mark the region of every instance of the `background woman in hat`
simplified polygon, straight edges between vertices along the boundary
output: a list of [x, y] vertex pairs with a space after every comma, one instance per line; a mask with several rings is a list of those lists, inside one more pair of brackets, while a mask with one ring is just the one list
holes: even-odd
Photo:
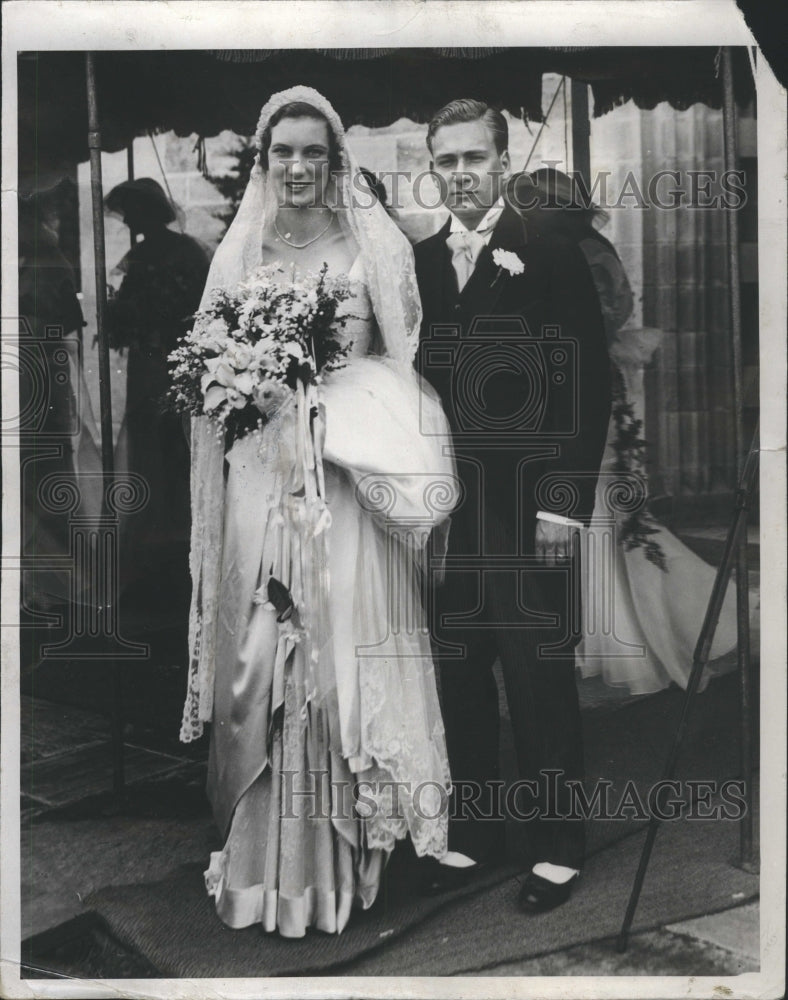
[[169, 228], [177, 213], [158, 183], [150, 178], [139, 178], [113, 187], [105, 201], [107, 211], [121, 217], [132, 233], [142, 237], [116, 266], [123, 280], [108, 304], [107, 326], [111, 348], [128, 351], [126, 407], [116, 453], [117, 468], [143, 475], [151, 493], [145, 509], [128, 516], [121, 533], [121, 587], [125, 608], [133, 607], [137, 613], [149, 609], [167, 609], [172, 621], [182, 621], [188, 597], [189, 491], [189, 454], [180, 416], [163, 410], [162, 399], [169, 385], [167, 357], [190, 325], [190, 317], [198, 307], [208, 270], [208, 253], [197, 240]]
[[[530, 174], [516, 177], [510, 195], [519, 207], [531, 209], [573, 237], [588, 261], [600, 301], [614, 376], [613, 407], [597, 492], [594, 516], [587, 541], [596, 550], [598, 566], [611, 519], [616, 521], [614, 560], [606, 578], [591, 569], [594, 560], [584, 560], [585, 609], [603, 600], [603, 587], [612, 607], [612, 630], [586, 619], [576, 659], [584, 677], [600, 675], [608, 685], [624, 688], [633, 695], [655, 692], [674, 682], [686, 688], [695, 646], [716, 572], [643, 509], [632, 516], [610, 507], [608, 500], [616, 475], [646, 475], [646, 442], [642, 440], [644, 405], [643, 371], [664, 335], [660, 329], [626, 326], [635, 304], [626, 272], [613, 244], [598, 231], [608, 222], [607, 213], [584, 198], [569, 175], [549, 167]], [[711, 650], [711, 660], [722, 657], [736, 646], [735, 593], [730, 585]], [[705, 676], [705, 682], [713, 671], [713, 663]]]

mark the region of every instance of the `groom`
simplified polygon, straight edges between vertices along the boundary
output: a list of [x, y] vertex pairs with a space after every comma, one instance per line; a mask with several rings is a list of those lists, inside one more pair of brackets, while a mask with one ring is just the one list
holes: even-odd
[[[574, 659], [580, 628], [577, 590], [578, 532], [591, 516], [610, 412], [609, 364], [599, 303], [588, 267], [578, 248], [549, 223], [549, 212], [536, 213], [526, 221], [503, 197], [510, 170], [507, 122], [499, 112], [476, 100], [456, 100], [439, 111], [430, 122], [426, 139], [449, 218], [441, 230], [415, 247], [416, 268], [424, 315], [419, 357], [421, 372], [439, 393], [450, 421], [463, 498], [452, 516], [443, 583], [430, 587], [430, 615], [453, 784], [449, 847], [476, 862], [465, 868], [433, 867], [427, 890], [438, 892], [462, 883], [504, 853], [503, 817], [510, 813], [525, 821], [526, 844], [521, 850], [528, 873], [518, 901], [528, 913], [549, 910], [568, 899], [584, 860], [584, 826], [572, 813], [571, 782], [583, 781], [583, 752]], [[493, 664], [500, 660], [515, 743], [519, 782], [504, 791], [498, 762], [499, 708]]]

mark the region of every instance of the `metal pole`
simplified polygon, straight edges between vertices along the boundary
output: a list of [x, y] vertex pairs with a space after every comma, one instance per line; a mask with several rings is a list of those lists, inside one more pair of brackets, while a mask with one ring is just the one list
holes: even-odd
[[[740, 535], [736, 563], [737, 627], [738, 663], [740, 684], [741, 736], [741, 777], [745, 786], [745, 799], [747, 807], [740, 822], [740, 865], [746, 869], [757, 868], [753, 848], [753, 787], [753, 690], [749, 620], [748, 542], [746, 527]], [[735, 419], [734, 430], [737, 476], [741, 476], [744, 460], [742, 333], [738, 220], [736, 208], [729, 208], [726, 213], [731, 319], [731, 339], [733, 370], [733, 386]], [[725, 171], [734, 171], [737, 166], [736, 127], [736, 112], [733, 89], [732, 59], [730, 47], [724, 47], [722, 53], [724, 157]]]
[[[106, 301], [106, 263], [100, 129], [98, 112], [94, 54], [89, 51], [86, 55], [86, 72], [88, 115], [88, 142], [90, 158], [96, 297], [96, 311], [100, 404], [101, 450], [104, 479], [104, 504], [114, 476], [114, 466], [109, 349], [105, 329]], [[120, 664], [112, 659], [113, 684], [112, 727], [113, 788], [117, 796], [124, 790], [124, 755], [122, 717], [122, 696]]]
[[[129, 181], [133, 181], [135, 176], [134, 153], [133, 146], [134, 140], [133, 137], [127, 148], [127, 178]], [[136, 244], [136, 233], [129, 224], [129, 235], [131, 248], [133, 249]]]
[[590, 146], [590, 131], [588, 83], [572, 80], [571, 85], [572, 146], [573, 172], [575, 177], [581, 177], [587, 191], [591, 191]]
[[[717, 572], [699, 637], [693, 656], [693, 663], [685, 694], [681, 715], [662, 775], [663, 782], [672, 779], [686, 731], [690, 709], [707, 662], [727, 589], [727, 585], [740, 537], [746, 528], [747, 510], [755, 482], [757, 468], [758, 438], [756, 430], [737, 491], [735, 511], [728, 533], [722, 560]], [[617, 951], [626, 952], [629, 932], [635, 912], [660, 823], [660, 819], [652, 812], [645, 842], [624, 919], [617, 942]]]
[[527, 172], [528, 167], [540, 139], [543, 131], [549, 120], [550, 115], [559, 93], [565, 89], [566, 77], [564, 76], [554, 93], [544, 119], [541, 123], [535, 139], [529, 151], [528, 155], [522, 168], [522, 173]]

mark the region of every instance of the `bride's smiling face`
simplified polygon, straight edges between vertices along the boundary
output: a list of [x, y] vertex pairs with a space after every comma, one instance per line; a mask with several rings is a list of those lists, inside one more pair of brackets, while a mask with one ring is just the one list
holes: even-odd
[[303, 208], [323, 206], [329, 177], [330, 140], [328, 123], [322, 119], [307, 117], [284, 118], [271, 128], [271, 141], [268, 153], [269, 176], [279, 205]]

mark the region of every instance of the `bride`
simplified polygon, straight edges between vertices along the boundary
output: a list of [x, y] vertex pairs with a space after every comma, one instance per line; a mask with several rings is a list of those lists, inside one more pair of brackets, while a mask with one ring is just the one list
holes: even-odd
[[[410, 246], [380, 205], [369, 195], [345, 142], [343, 126], [330, 104], [311, 88], [297, 87], [274, 95], [262, 110], [256, 137], [259, 156], [239, 210], [211, 265], [204, 300], [215, 287], [231, 288], [262, 264], [280, 263], [283, 283], [327, 265], [330, 276], [348, 275], [351, 292], [337, 336], [350, 349], [346, 365], [326, 376], [319, 390], [324, 436], [314, 462], [322, 468], [325, 503], [304, 477], [297, 408], [283, 404], [258, 432], [235, 441], [228, 453], [205, 416], [192, 424], [191, 665], [181, 738], [189, 742], [211, 721], [208, 793], [225, 848], [211, 856], [205, 882], [223, 922], [234, 928], [261, 923], [264, 929], [297, 938], [311, 925], [329, 933], [343, 930], [353, 906], [369, 907], [375, 899], [386, 861], [397, 840], [410, 836], [417, 854], [456, 864], [446, 850], [449, 774], [428, 636], [420, 621], [419, 564], [431, 528], [445, 521], [454, 501], [446, 422], [436, 398], [419, 382], [412, 366], [421, 314]], [[271, 596], [271, 576], [291, 592], [295, 608], [291, 616]]]

